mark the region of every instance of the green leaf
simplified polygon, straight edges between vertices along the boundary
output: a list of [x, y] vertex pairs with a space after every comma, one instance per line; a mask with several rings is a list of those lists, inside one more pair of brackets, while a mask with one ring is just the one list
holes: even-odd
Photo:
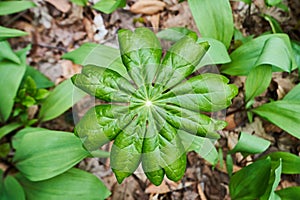
[[231, 104], [231, 99], [237, 94], [237, 90], [236, 86], [232, 84], [228, 85], [229, 80], [225, 77], [215, 74], [211, 74], [207, 73], [193, 77], [164, 94], [161, 98], [161, 102], [167, 102], [175, 105], [181, 107], [198, 112], [200, 111], [211, 112], [218, 111], [223, 109], [227, 107]]
[[239, 1], [243, 2], [247, 4], [251, 4], [252, 0], [232, 0], [235, 1]]
[[278, 196], [275, 194], [275, 191], [279, 184], [281, 179], [282, 165], [282, 161], [280, 160], [277, 161], [272, 163], [272, 168], [270, 177], [267, 190], [266, 190], [265, 194], [261, 197], [260, 196], [260, 200], [279, 200], [281, 199], [276, 197]]
[[31, 8], [36, 6], [32, 1], [28, 1], [24, 0], [22, 1], [1, 1], [0, 4], [0, 16], [2, 15], [6, 15], [15, 13]]
[[257, 96], [264, 92], [268, 87], [271, 81], [272, 77], [272, 66], [268, 65], [262, 65], [256, 67], [250, 71], [247, 77], [245, 85], [245, 98], [246, 102], [248, 102], [252, 100]]
[[112, 70], [100, 67], [94, 66], [85, 66], [83, 69], [81, 74], [76, 75], [72, 77], [72, 81], [74, 85], [91, 95], [108, 102], [112, 101], [115, 102], [127, 102], [131, 99], [131, 95], [135, 90], [131, 83], [116, 72]]
[[294, 186], [296, 187], [290, 187], [286, 188], [276, 191], [276, 193], [281, 199], [282, 200], [294, 200], [300, 196], [300, 187], [298, 186]]
[[1, 176], [0, 183], [0, 194], [1, 200], [25, 200], [25, 194], [23, 189], [16, 179], [13, 177], [8, 175], [5, 178], [2, 170], [0, 170], [0, 178]]
[[296, 41], [291, 41], [292, 48], [294, 53], [296, 65], [298, 66], [298, 72], [300, 75], [300, 42]]
[[70, 1], [80, 6], [86, 6], [86, 5], [88, 1], [89, 0], [72, 0]]
[[158, 70], [156, 80], [156, 84], [160, 86], [164, 89], [173, 87], [179, 83], [187, 77], [193, 72], [195, 71], [196, 67], [205, 54], [209, 48], [208, 42], [197, 43], [197, 35], [189, 35], [183, 38], [174, 44], [167, 52], [161, 64], [160, 70]]
[[125, 7], [126, 3], [126, 0], [100, 0], [100, 1], [96, 3], [93, 7], [95, 9], [105, 13], [108, 14], [112, 13], [113, 11], [120, 7]]
[[290, 153], [286, 152], [276, 152], [266, 155], [271, 158], [272, 162], [275, 163], [279, 161], [280, 160], [282, 160], [282, 173], [285, 174], [299, 174], [300, 172], [300, 170], [298, 166], [300, 165], [300, 157]]
[[245, 155], [262, 153], [263, 152], [270, 146], [270, 142], [266, 140], [250, 134], [249, 133], [241, 132], [238, 142], [234, 148], [230, 151], [230, 154], [237, 153], [235, 152], [240, 152]]
[[110, 192], [100, 180], [95, 176], [91, 174], [81, 170], [73, 168], [64, 173], [50, 179], [42, 181], [33, 182], [29, 180], [21, 174], [17, 174], [16, 177], [23, 187], [26, 194], [26, 198], [32, 200], [50, 199], [61, 200], [69, 199], [76, 200], [88, 199], [91, 200], [97, 200], [101, 199], [103, 200], [110, 196]]
[[298, 127], [300, 123], [300, 102], [298, 101], [290, 101], [284, 100], [282, 101], [278, 101], [265, 104], [252, 110], [255, 113], [276, 125], [287, 132], [295, 137], [300, 138], [300, 133]]
[[153, 32], [148, 29], [142, 28], [138, 28], [133, 32], [129, 30], [122, 29], [118, 32], [118, 36], [122, 60], [131, 78], [135, 83], [139, 87], [144, 84], [151, 84], [157, 72], [161, 57], [162, 51], [159, 41]]
[[23, 82], [25, 81], [28, 76], [30, 76], [34, 81], [36, 85], [36, 88], [40, 89], [41, 88], [47, 88], [55, 86], [53, 82], [49, 80], [50, 79], [36, 69], [30, 66], [26, 66], [26, 70], [25, 74], [23, 78]]
[[[181, 39], [170, 48], [163, 59], [160, 45], [154, 34], [145, 28], [139, 28], [134, 33], [124, 29], [119, 32], [120, 56], [124, 65], [118, 65], [126, 69], [127, 78], [117, 71], [111, 68], [111, 63], [104, 58], [98, 57], [98, 64], [84, 67], [82, 73], [73, 77], [73, 82], [81, 88], [105, 102], [90, 109], [75, 127], [75, 134], [79, 136], [87, 150], [94, 151], [107, 142], [114, 140], [110, 156], [111, 166], [119, 183], [132, 174], [141, 163], [145, 174], [153, 184], [158, 185], [162, 182], [165, 174], [170, 180], [177, 181], [184, 175], [186, 165], [186, 152], [194, 150], [214, 165], [218, 156], [212, 141], [220, 136], [215, 131], [220, 130], [226, 126], [226, 122], [214, 119], [201, 112], [206, 112], [223, 109], [228, 106], [237, 92], [236, 86], [227, 84], [229, 80], [218, 74], [205, 74], [194, 77], [188, 80], [183, 80], [192, 74], [208, 47], [208, 42], [198, 43], [196, 33], [191, 33]], [[104, 56], [102, 52], [96, 54]], [[100, 48], [101, 52], [106, 48]], [[80, 55], [84, 58], [88, 56]]]
[[8, 143], [4, 143], [0, 144], [0, 158], [6, 158], [7, 156], [10, 152], [10, 144]]
[[282, 30], [280, 25], [278, 21], [273, 17], [269, 15], [265, 14], [264, 17], [265, 20], [268, 21], [272, 29], [272, 32], [275, 33], [283, 33], [283, 30]]
[[24, 131], [18, 138], [18, 143], [14, 147], [16, 151], [14, 158], [14, 162], [17, 169], [27, 178], [32, 181], [38, 181], [48, 179], [58, 175], [66, 171], [82, 160], [84, 158], [90, 154], [83, 149], [81, 141], [75, 136], [71, 133], [58, 131], [54, 131], [37, 129], [37, 130], [24, 134]]
[[194, 151], [197, 153], [206, 160], [213, 165], [217, 164], [218, 160], [218, 154], [216, 149], [213, 143], [214, 140], [207, 138], [201, 137], [187, 133], [186, 131], [181, 130], [178, 132], [178, 136], [179, 136], [184, 147], [186, 151], [187, 152]]
[[[210, 46], [203, 58], [201, 59], [200, 63], [196, 66], [195, 71], [200, 68], [206, 65], [217, 64], [222, 64], [227, 63], [231, 61], [226, 49], [226, 48], [223, 43], [217, 40], [210, 38], [198, 38], [198, 43], [204, 42], [208, 42]], [[168, 40], [176, 42], [194, 31], [181, 27], [175, 27], [173, 28], [169, 28], [161, 31], [157, 33], [157, 37], [161, 38], [162, 39]]]
[[291, 91], [290, 90], [286, 96], [284, 96], [283, 100], [292, 101], [299, 101], [300, 103], [300, 84], [296, 85]]
[[0, 50], [1, 48], [0, 60], [8, 60], [13, 62], [17, 64], [20, 64], [21, 62], [19, 57], [15, 54], [11, 48], [9, 43], [7, 41], [3, 41], [1, 42], [0, 43]]
[[121, 59], [119, 50], [114, 48], [98, 44], [92, 43], [85, 43], [79, 48], [73, 51], [63, 55], [62, 58], [70, 60], [77, 64], [79, 64], [84, 66], [89, 65], [93, 65], [101, 67], [104, 67], [112, 70], [115, 71], [127, 79], [130, 79], [128, 75], [125, 67], [123, 64]]
[[39, 119], [42, 121], [47, 121], [55, 118], [62, 114], [70, 108], [76, 103], [83, 98], [86, 94], [83, 92], [74, 87], [70, 79], [68, 79], [63, 82], [54, 89], [43, 103], [42, 102], [41, 108], [39, 114]]
[[254, 39], [244, 44], [230, 54], [232, 62], [224, 65], [221, 68], [222, 73], [239, 76], [248, 75], [251, 70], [256, 67], [262, 65], [273, 65], [273, 71], [285, 71], [289, 72], [295, 69], [296, 65], [291, 45], [289, 39], [288, 35], [284, 34], [271, 34], [269, 35], [264, 35]]
[[265, 0], [265, 1], [268, 6], [275, 6], [283, 1], [281, 0]]
[[226, 166], [227, 172], [230, 178], [231, 178], [233, 171], [233, 162], [232, 155], [231, 154], [227, 154], [226, 159]]
[[0, 128], [0, 139], [4, 137], [6, 135], [19, 128], [23, 125], [22, 123], [18, 122], [12, 122], [12, 123], [5, 125]]
[[268, 186], [269, 179], [271, 171], [271, 160], [269, 159], [263, 159], [265, 160], [260, 160], [253, 163], [243, 168], [232, 176], [229, 185], [230, 195], [233, 200], [238, 200], [238, 199], [242, 200], [251, 199], [257, 199], [264, 194]]
[[8, 28], [1, 26], [0, 26], [0, 41], [8, 39], [8, 38], [19, 37], [29, 35], [27, 34], [29, 33], [25, 32], [15, 29]]
[[20, 64], [19, 64], [4, 60], [0, 62], [0, 85], [3, 87], [0, 87], [0, 96], [1, 100], [0, 109], [0, 120], [1, 122], [5, 122], [9, 117], [12, 111], [12, 110], [14, 103], [14, 98], [16, 97], [18, 89], [26, 69], [26, 53], [30, 49], [26, 48], [17, 53], [17, 55], [20, 60]]
[[218, 40], [222, 42], [228, 50], [232, 38], [234, 29], [232, 12], [231, 7], [229, 1], [219, 0], [188, 0], [189, 6], [197, 26], [200, 32], [201, 36]]

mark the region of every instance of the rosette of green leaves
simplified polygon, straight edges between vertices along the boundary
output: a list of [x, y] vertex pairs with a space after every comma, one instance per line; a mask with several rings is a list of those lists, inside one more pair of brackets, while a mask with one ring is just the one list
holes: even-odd
[[[126, 30], [119, 31], [118, 35], [120, 47], [120, 58], [111, 62], [110, 66], [102, 66], [89, 65], [85, 66], [80, 74], [75, 75], [72, 79], [75, 85], [90, 94], [108, 103], [95, 106], [88, 111], [75, 128], [75, 133], [81, 138], [86, 149], [93, 151], [108, 142], [114, 140], [110, 156], [112, 168], [117, 178], [118, 182], [122, 182], [125, 178], [131, 175], [141, 163], [145, 174], [153, 184], [158, 185], [162, 182], [164, 175], [174, 181], [178, 181], [183, 176], [186, 166], [186, 151], [190, 150], [195, 138], [206, 137], [212, 138], [216, 136], [215, 132], [225, 127], [226, 123], [222, 121], [210, 118], [206, 113], [222, 110], [230, 105], [232, 99], [237, 93], [237, 89], [234, 85], [228, 84], [228, 79], [218, 74], [206, 74], [198, 75], [188, 79], [201, 59], [205, 54], [209, 47], [207, 42], [198, 43], [196, 34], [192, 33], [176, 42], [162, 57], [162, 50], [159, 41], [153, 32], [145, 28], [138, 28], [133, 32]], [[195, 136], [189, 141], [184, 139], [187, 135]]]

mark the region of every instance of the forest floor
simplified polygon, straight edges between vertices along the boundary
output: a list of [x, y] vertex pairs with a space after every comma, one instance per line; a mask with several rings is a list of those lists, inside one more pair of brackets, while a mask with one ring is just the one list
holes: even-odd
[[[176, 0], [163, 0], [164, 6], [148, 14], [143, 14], [143, 7], [136, 9], [132, 8], [135, 3], [142, 0], [128, 0], [125, 8], [119, 9], [111, 14], [103, 14], [89, 7], [80, 7], [70, 3], [66, 0], [48, 0], [44, 1], [34, 0], [39, 6], [28, 11], [17, 14], [14, 18], [2, 19], [5, 26], [28, 31], [29, 36], [9, 40], [14, 49], [22, 48], [29, 44], [33, 44], [28, 59], [28, 64], [39, 70], [57, 84], [64, 80], [81, 71], [81, 67], [69, 61], [61, 59], [62, 55], [77, 48], [85, 42], [94, 42], [118, 48], [116, 33], [121, 28], [133, 29], [137, 27], [151, 27], [155, 32], [170, 27], [186, 27], [193, 30], [197, 30], [189, 8], [187, 2], [180, 3]], [[112, 192], [111, 200], [176, 199], [194, 200], [201, 199], [210, 199], [215, 200], [230, 199], [228, 186], [229, 180], [228, 175], [224, 166], [218, 164], [215, 168], [194, 152], [188, 154], [188, 164], [184, 178], [180, 181], [175, 183], [165, 179], [161, 186], [157, 187], [151, 184], [142, 173], [137, 172], [125, 180], [122, 184], [118, 184], [109, 166], [109, 159], [88, 158], [81, 162], [78, 166], [97, 175]], [[289, 135], [275, 126], [259, 118], [254, 118], [254, 122], [248, 123], [246, 112], [240, 109], [244, 102], [243, 90], [235, 99], [232, 105], [227, 111], [227, 115], [222, 117], [230, 125], [221, 133], [221, 139], [216, 143], [216, 147], [221, 149], [225, 158], [226, 152], [236, 144], [238, 138], [238, 134], [242, 131], [260, 136], [272, 142], [272, 146], [266, 152], [281, 151], [287, 151], [299, 155], [300, 149], [300, 141]], [[266, 9], [263, 0], [255, 0], [250, 13], [246, 5], [237, 1], [231, 3], [234, 16], [235, 26], [245, 35], [252, 35], [256, 36], [272, 29], [269, 25], [258, 13], [260, 9]], [[300, 1], [296, 0], [283, 1], [288, 5], [290, 12], [285, 13], [277, 9], [269, 9], [266, 11], [280, 22], [284, 31], [289, 34], [292, 39], [300, 41]], [[90, 98], [85, 98], [69, 111], [59, 118], [43, 124], [44, 127], [55, 130], [73, 131], [74, 125], [73, 116], [80, 117], [96, 102]], [[267, 97], [271, 96], [279, 99], [298, 83], [298, 72], [290, 73], [275, 73], [271, 85], [266, 92], [257, 98], [258, 102], [264, 102]], [[244, 157], [240, 154], [236, 154], [234, 158], [234, 171], [252, 162], [259, 155]], [[300, 185], [300, 176], [284, 176], [279, 187]], [[232, 83], [234, 83], [241, 89], [245, 82], [245, 77], [229, 77]], [[103, 149], [109, 149], [110, 145], [105, 145]]]

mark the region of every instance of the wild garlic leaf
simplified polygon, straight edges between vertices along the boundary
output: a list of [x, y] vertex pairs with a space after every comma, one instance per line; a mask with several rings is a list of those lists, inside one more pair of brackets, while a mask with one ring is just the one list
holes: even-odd
[[[208, 42], [199, 43], [196, 35], [192, 33], [181, 39], [172, 46], [163, 57], [162, 49], [154, 33], [145, 28], [137, 28], [134, 33], [128, 30], [120, 30], [119, 35], [120, 53], [123, 64], [119, 64], [120, 69], [125, 67], [130, 78], [126, 78], [121, 74], [107, 66], [85, 66], [81, 74], [75, 75], [72, 79], [74, 84], [88, 93], [107, 102], [104, 104], [98, 105], [90, 109], [75, 127], [75, 133], [81, 138], [86, 150], [93, 151], [110, 141], [114, 140], [110, 156], [112, 169], [120, 183], [127, 177], [131, 175], [141, 163], [145, 174], [153, 184], [159, 185], [165, 176], [174, 181], [178, 181], [184, 174], [186, 166], [186, 152], [192, 150], [203, 153], [211, 162], [215, 162], [214, 151], [210, 149], [202, 146], [208, 143], [200, 138], [217, 138], [216, 131], [224, 128], [227, 123], [208, 117], [207, 112], [222, 110], [231, 104], [231, 100], [237, 93], [237, 89], [234, 85], [228, 84], [228, 79], [220, 75], [214, 74], [204, 74], [188, 79], [205, 54], [209, 47]], [[189, 140], [182, 140], [187, 134], [193, 137]], [[209, 142], [209, 147], [214, 146]]]

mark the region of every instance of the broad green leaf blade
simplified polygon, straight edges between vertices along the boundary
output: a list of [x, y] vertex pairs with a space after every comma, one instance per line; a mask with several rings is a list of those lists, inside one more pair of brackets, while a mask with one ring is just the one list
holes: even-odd
[[98, 10], [107, 14], [109, 14], [116, 10], [116, 9], [120, 7], [124, 7], [126, 4], [126, 0], [102, 0], [98, 2], [92, 7], [97, 10]]
[[250, 134], [249, 133], [241, 132], [238, 142], [234, 148], [229, 152], [232, 154], [238, 152], [240, 152], [244, 154], [256, 154], [264, 152], [270, 145], [270, 142], [266, 140]]
[[130, 100], [132, 93], [134, 93], [135, 89], [132, 84], [116, 72], [109, 69], [95, 66], [85, 66], [80, 74], [75, 75], [71, 78], [74, 85], [88, 93], [102, 100], [109, 102], [122, 102], [126, 103]]
[[164, 117], [164, 119], [174, 127], [177, 129], [186, 131], [187, 132], [194, 135], [217, 139], [219, 138], [219, 136], [216, 132], [216, 131], [221, 130], [227, 126], [226, 122], [220, 120], [216, 120], [211, 118], [206, 115], [196, 112], [190, 111], [185, 109], [181, 109], [176, 106], [168, 105], [163, 106], [164, 109], [157, 109], [160, 115]]
[[211, 139], [197, 136], [195, 135], [193, 135], [184, 131], [180, 130], [179, 132], [178, 130], [178, 135], [180, 138], [181, 142], [183, 145], [186, 151], [186, 152], [193, 151], [194, 151], [200, 155], [200, 156], [213, 165], [216, 165], [218, 161], [218, 153]]
[[157, 38], [153, 32], [146, 28], [137, 28], [134, 32], [127, 30], [123, 29], [118, 32], [118, 36], [121, 55], [123, 63], [125, 66], [132, 79], [138, 87], [141, 87], [142, 85], [151, 84], [153, 81], [158, 69], [160, 62], [162, 51], [160, 44]]
[[208, 42], [197, 43], [197, 36], [193, 34], [185, 37], [180, 40], [173, 45], [167, 52], [158, 71], [156, 79], [156, 86], [161, 86], [164, 91], [178, 84], [188, 76], [193, 73], [200, 61], [203, 57], [209, 48]]
[[[198, 38], [198, 43], [204, 42], [208, 42], [210, 46], [210, 47], [207, 52], [196, 67], [195, 70], [196, 70], [206, 65], [215, 64], [222, 64], [227, 63], [231, 61], [226, 48], [223, 43], [217, 40], [210, 38]], [[191, 33], [193, 33], [194, 32], [186, 28], [180, 27], [175, 27], [173, 28], [169, 28], [161, 31], [157, 33], [157, 37], [167, 40], [176, 42]]]
[[300, 84], [296, 85], [291, 91], [290, 90], [286, 96], [284, 96], [283, 100], [292, 101], [299, 101], [300, 103]]
[[50, 79], [36, 69], [30, 66], [27, 66], [26, 69], [26, 71], [23, 78], [23, 82], [25, 81], [28, 76], [29, 76], [34, 80], [37, 89], [53, 87], [54, 85], [54, 83], [53, 82], [49, 80]]
[[300, 187], [298, 186], [294, 186], [296, 187], [290, 187], [276, 191], [276, 193], [281, 199], [282, 200], [294, 200], [300, 196]]
[[272, 168], [270, 177], [268, 187], [265, 193], [261, 198], [260, 196], [260, 200], [279, 200], [281, 199], [276, 197], [278, 196], [275, 194], [275, 191], [279, 184], [281, 179], [282, 165], [282, 161], [280, 160], [277, 161], [272, 163]]
[[273, 65], [273, 71], [285, 71], [289, 72], [297, 67], [295, 61], [290, 41], [288, 35], [284, 34], [271, 34], [269, 35], [264, 35], [254, 39], [244, 44], [230, 54], [232, 62], [224, 65], [221, 67], [221, 71], [226, 74], [235, 75], [239, 76], [248, 75], [251, 70], [256, 67], [260, 65]]
[[3, 172], [4, 171], [0, 170], [0, 178], [1, 176], [0, 183], [0, 194], [1, 200], [25, 200], [25, 194], [23, 189], [16, 179], [13, 177], [9, 175], [5, 177], [3, 177]]
[[26, 54], [29, 49], [30, 48], [26, 48], [16, 53], [20, 60], [20, 64], [18, 64], [8, 61], [4, 61], [4, 60], [0, 62], [0, 85], [3, 87], [0, 87], [0, 97], [1, 101], [0, 108], [0, 120], [1, 122], [5, 122], [9, 117], [11, 113], [14, 103], [14, 99], [17, 93], [20, 84], [24, 74], [26, 70]]
[[87, 4], [88, 0], [69, 0], [72, 2], [80, 6], [85, 6]]
[[1, 1], [0, 4], [0, 16], [5, 15], [16, 13], [21, 11], [37, 6], [31, 1], [24, 0], [22, 1]]
[[198, 112], [200, 111], [211, 112], [221, 110], [227, 107], [231, 104], [231, 100], [237, 93], [237, 87], [232, 84], [226, 84], [230, 81], [226, 77], [216, 74], [211, 74], [207, 73], [207, 74], [198, 75], [179, 85], [175, 87], [171, 90], [162, 96], [161, 101], [162, 102], [170, 103], [175, 105], [181, 107]]
[[248, 102], [252, 100], [257, 96], [264, 92], [268, 87], [271, 81], [272, 77], [272, 66], [268, 65], [262, 65], [254, 68], [250, 71], [247, 77], [245, 85], [245, 98], [246, 102]]
[[298, 127], [300, 123], [300, 102], [298, 101], [293, 101], [281, 100], [283, 101], [278, 101], [265, 104], [252, 110], [255, 113], [262, 117], [281, 128], [286, 131], [290, 134], [300, 139], [300, 133]]
[[267, 156], [271, 158], [272, 162], [277, 162], [278, 160], [282, 160], [282, 173], [285, 174], [299, 174], [300, 172], [300, 167], [299, 169], [300, 161], [300, 157], [290, 153], [286, 152], [275, 152], [267, 155]]
[[8, 38], [19, 37], [29, 35], [27, 34], [29, 33], [25, 32], [15, 29], [8, 28], [1, 26], [0, 26], [0, 41], [8, 39]]
[[83, 159], [89, 155], [89, 153], [83, 149], [80, 139], [75, 136], [71, 133], [58, 131], [52, 131], [45, 129], [44, 130], [38, 129], [37, 131], [29, 132], [22, 135], [21, 140], [17, 143], [15, 156], [14, 157], [14, 162], [17, 169], [27, 178], [32, 181], [38, 181], [48, 179], [58, 175], [66, 171], [72, 167]]
[[180, 180], [184, 174], [186, 166], [186, 152], [183, 146], [177, 133], [177, 130], [168, 123], [166, 123], [164, 118], [161, 115], [157, 109], [160, 109], [157, 107], [152, 109], [149, 117], [148, 126], [144, 141], [143, 150], [143, 157], [142, 164], [144, 171], [147, 176], [154, 184], [159, 185], [163, 178], [164, 172], [170, 180], [176, 181]]
[[6, 60], [11, 61], [17, 64], [21, 64], [20, 58], [15, 54], [11, 48], [9, 43], [7, 41], [3, 41], [1, 42], [0, 43], [0, 52], [1, 52], [0, 56], [0, 60]]
[[62, 56], [62, 58], [70, 60], [77, 64], [83, 65], [84, 66], [89, 65], [93, 65], [110, 69], [120, 74], [127, 79], [130, 80], [125, 67], [122, 62], [119, 50], [114, 48], [94, 43], [86, 43], [82, 45], [82, 46], [75, 50], [71, 52], [67, 53]]
[[225, 0], [188, 0], [189, 6], [197, 26], [200, 32], [201, 36], [218, 40], [222, 42], [228, 50], [232, 38], [234, 29], [232, 12], [231, 7], [229, 1]]
[[22, 129], [15, 134], [12, 141], [12, 145], [14, 149], [18, 149], [24, 135], [28, 133], [37, 132], [44, 131], [47, 129], [41, 128], [31, 127], [27, 127], [23, 129]]
[[17, 129], [21, 127], [23, 124], [19, 122], [12, 122], [12, 123], [5, 125], [0, 128], [0, 139], [4, 137], [4, 136]]
[[128, 107], [124, 106], [112, 105], [108, 104], [106, 105], [99, 105], [92, 108], [88, 111], [76, 126], [74, 131], [77, 136], [81, 138], [85, 148], [90, 151], [94, 151], [103, 145], [111, 140], [115, 139], [115, 138], [122, 130], [126, 125], [130, 123], [134, 116], [128, 113]]
[[111, 167], [117, 179], [118, 183], [121, 183], [124, 179], [132, 174], [137, 168], [141, 161], [143, 143], [145, 135], [146, 127], [146, 121], [140, 118], [141, 117], [137, 117], [117, 135], [114, 141], [111, 151], [110, 161]]
[[243, 168], [232, 176], [229, 185], [230, 195], [232, 199], [232, 200], [245, 199], [257, 199], [264, 194], [268, 186], [271, 170], [271, 161], [268, 157], [267, 159], [257, 161]]
[[24, 189], [26, 194], [27, 199], [34, 200], [40, 200], [44, 199], [51, 200], [53, 199], [58, 200], [67, 200], [65, 199], [80, 200], [84, 199], [93, 200], [97, 200], [101, 199], [103, 200], [110, 196], [110, 192], [102, 182], [95, 176], [91, 174], [81, 170], [73, 168], [64, 173], [50, 179], [42, 181], [33, 182], [29, 180], [21, 174], [17, 174], [16, 178], [20, 182]]
[[39, 119], [42, 121], [47, 121], [55, 118], [62, 114], [69, 109], [76, 103], [83, 98], [83, 97], [87, 95], [82, 91], [76, 88], [75, 88], [70, 79], [68, 79], [61, 83], [54, 89], [43, 103], [42, 102], [41, 108], [39, 114]]

